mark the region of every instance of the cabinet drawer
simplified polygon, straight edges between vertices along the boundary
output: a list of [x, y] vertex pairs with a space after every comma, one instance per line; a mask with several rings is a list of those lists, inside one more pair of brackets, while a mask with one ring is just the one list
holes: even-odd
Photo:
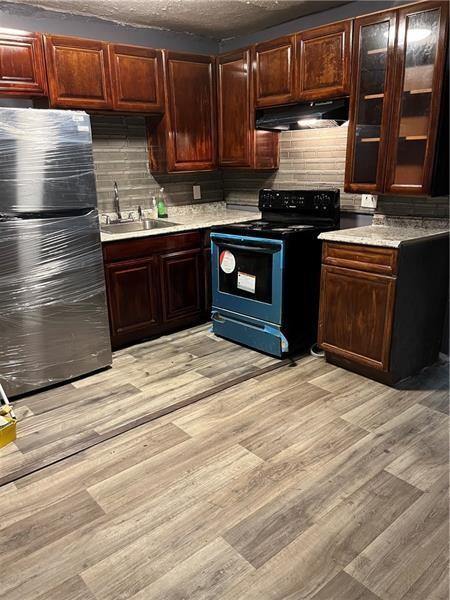
[[201, 231], [191, 231], [184, 233], [177, 233], [139, 238], [129, 239], [121, 241], [114, 241], [103, 243], [103, 252], [104, 260], [106, 263], [130, 259], [145, 258], [154, 254], [170, 251], [182, 250], [202, 247], [202, 235]]
[[324, 243], [323, 250], [323, 263], [329, 265], [388, 275], [397, 275], [397, 259], [398, 251], [395, 249], [352, 244]]

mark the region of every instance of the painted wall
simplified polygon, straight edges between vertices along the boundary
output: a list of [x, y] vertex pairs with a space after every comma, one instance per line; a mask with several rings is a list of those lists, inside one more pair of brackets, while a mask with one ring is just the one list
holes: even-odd
[[0, 1], [0, 27], [12, 28], [75, 36], [121, 43], [197, 53], [214, 54], [219, 51], [219, 41], [192, 34], [156, 29], [123, 25], [93, 17], [80, 16], [46, 10], [32, 6]]
[[251, 34], [223, 40], [220, 43], [220, 51], [223, 52], [247, 46], [263, 41], [274, 39], [278, 37], [329, 23], [370, 13], [410, 3], [413, 0], [358, 0], [332, 9], [303, 17]]

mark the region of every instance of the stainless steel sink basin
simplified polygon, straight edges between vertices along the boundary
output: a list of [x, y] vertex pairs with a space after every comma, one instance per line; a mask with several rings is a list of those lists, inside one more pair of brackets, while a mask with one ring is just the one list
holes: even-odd
[[165, 228], [178, 225], [177, 224], [166, 220], [144, 219], [142, 221], [126, 222], [121, 222], [109, 224], [101, 224], [101, 232], [114, 234], [156, 229]]

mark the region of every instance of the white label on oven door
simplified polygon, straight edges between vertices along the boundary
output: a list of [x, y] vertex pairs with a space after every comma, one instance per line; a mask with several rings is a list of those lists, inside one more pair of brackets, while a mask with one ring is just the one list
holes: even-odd
[[232, 273], [236, 266], [236, 261], [234, 255], [230, 251], [226, 250], [220, 253], [219, 261], [222, 271], [228, 274]]
[[238, 271], [237, 287], [242, 290], [253, 294], [255, 293], [256, 283], [256, 276], [248, 274], [247, 273]]

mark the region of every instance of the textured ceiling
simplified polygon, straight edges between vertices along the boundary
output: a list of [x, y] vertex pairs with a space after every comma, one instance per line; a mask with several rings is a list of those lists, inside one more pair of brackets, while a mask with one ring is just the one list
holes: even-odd
[[328, 0], [8, 0], [15, 2], [73, 14], [93, 16], [125, 24], [159, 28], [192, 33], [219, 39], [223, 39], [257, 31], [286, 21], [348, 3], [348, 1]]

